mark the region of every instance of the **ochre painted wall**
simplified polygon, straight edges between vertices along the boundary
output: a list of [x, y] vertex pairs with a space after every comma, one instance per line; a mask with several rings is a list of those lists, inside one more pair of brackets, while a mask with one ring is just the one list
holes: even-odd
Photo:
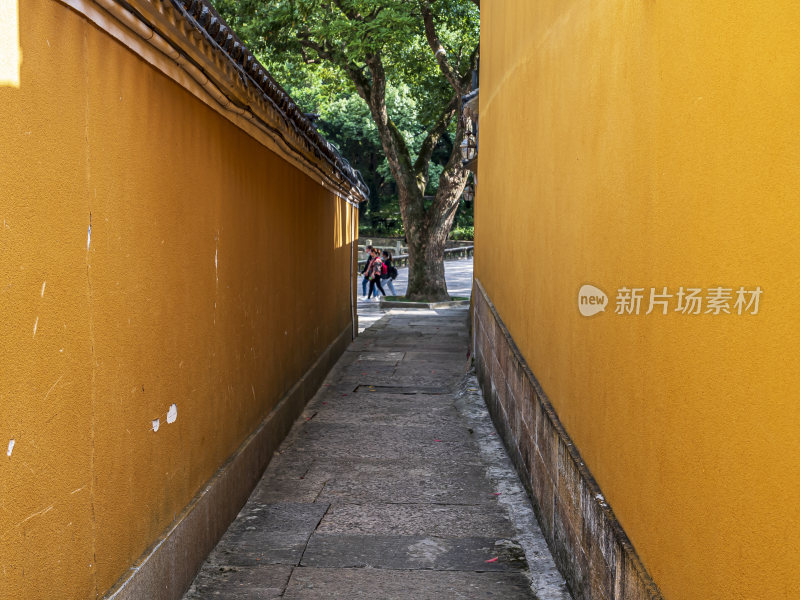
[[[796, 308], [800, 277], [800, 135], [800, 4], [793, 1], [758, 2], [620, 1], [597, 2], [507, 0], [483, 3], [476, 272], [654, 579], [668, 600], [794, 600], [800, 597], [800, 411], [800, 322]], [[759, 315], [676, 314], [614, 315], [617, 290], [622, 287], [716, 287], [762, 287]], [[593, 283], [609, 294], [611, 305], [605, 313], [587, 319], [578, 313], [578, 288]]]
[[[51, 0], [19, 2], [19, 27], [22, 61], [19, 87], [0, 85], [0, 246], [2, 250], [0, 380], [0, 598], [93, 598], [104, 593], [137, 560], [324, 350], [351, 322], [351, 211], [348, 205], [271, 152], [71, 10]], [[168, 424], [168, 410], [175, 403], [178, 419]], [[5, 444], [16, 441], [9, 457]]]

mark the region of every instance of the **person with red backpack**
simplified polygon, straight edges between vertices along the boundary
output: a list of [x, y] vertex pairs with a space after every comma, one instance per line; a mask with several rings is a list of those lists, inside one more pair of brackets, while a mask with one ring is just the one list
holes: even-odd
[[384, 250], [382, 253], [383, 273], [381, 277], [381, 281], [383, 285], [387, 285], [393, 296], [398, 296], [393, 285], [393, 281], [398, 275], [397, 268], [393, 265], [392, 256], [388, 251]]
[[361, 273], [363, 277], [362, 284], [362, 296], [365, 301], [367, 298], [367, 287], [369, 280], [368, 272], [370, 268], [373, 257], [372, 251], [374, 246], [368, 245], [366, 247], [367, 259], [366, 263]]
[[375, 297], [377, 297], [377, 293], [375, 290], [375, 286], [385, 296], [385, 292], [381, 284], [381, 278], [386, 267], [381, 260], [378, 248], [373, 248], [371, 251], [373, 258], [367, 270], [367, 276], [369, 279], [370, 283], [369, 287], [368, 300], [373, 296], [373, 292], [375, 293]]

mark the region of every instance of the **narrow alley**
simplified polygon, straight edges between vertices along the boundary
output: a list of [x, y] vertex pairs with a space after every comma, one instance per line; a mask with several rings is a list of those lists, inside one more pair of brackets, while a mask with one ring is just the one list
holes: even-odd
[[201, 569], [185, 600], [213, 598], [356, 599], [469, 599], [482, 598], [566, 600], [570, 597], [542, 538], [526, 497], [496, 436], [473, 375], [468, 374], [468, 313], [465, 307], [433, 311], [391, 310], [358, 337], [339, 361], [279, 449], [245, 507]]

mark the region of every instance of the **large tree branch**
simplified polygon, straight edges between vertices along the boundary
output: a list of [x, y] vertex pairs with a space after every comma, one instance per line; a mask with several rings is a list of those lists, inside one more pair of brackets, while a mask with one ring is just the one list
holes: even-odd
[[356, 11], [352, 9], [348, 9], [344, 4], [342, 0], [334, 0], [334, 3], [339, 9], [349, 20], [354, 21], [363, 21], [364, 20], [361, 14]]
[[314, 50], [321, 60], [326, 60], [336, 65], [344, 71], [354, 84], [358, 93], [364, 100], [368, 101], [371, 91], [371, 86], [369, 80], [364, 73], [362, 68], [348, 60], [344, 52], [330, 45], [326, 42], [321, 43], [311, 39], [310, 32], [306, 31], [298, 32], [297, 38], [301, 46], [301, 54], [308, 64], [306, 53], [304, 49]]
[[426, 37], [427, 41], [433, 52], [442, 73], [458, 95], [463, 95], [463, 89], [460, 79], [459, 74], [455, 71], [447, 58], [447, 53], [440, 40], [437, 33], [429, 0], [420, 0], [420, 7], [423, 19]]
[[322, 59], [318, 57], [317, 59], [312, 58], [308, 55], [304, 46], [300, 46], [300, 52], [304, 63], [309, 65], [314, 64], [321, 64]]
[[438, 142], [447, 129], [459, 106], [459, 95], [454, 95], [433, 126], [427, 135], [421, 146], [417, 159], [414, 165], [414, 171], [418, 186], [423, 194], [427, 186], [429, 179], [429, 165], [432, 154]]
[[469, 69], [461, 77], [462, 86], [465, 90], [471, 88], [472, 73], [478, 69], [480, 54], [480, 44], [477, 44], [470, 54], [469, 65]]
[[421, 198], [421, 194], [415, 194], [415, 178], [409, 149], [402, 134], [389, 117], [385, 99], [386, 87], [386, 75], [380, 55], [376, 54], [367, 55], [366, 63], [371, 75], [371, 84], [369, 96], [366, 100], [378, 130], [379, 136], [391, 170], [399, 189], [400, 197], [412, 201], [417, 198]]
[[462, 193], [467, 180], [468, 173], [463, 167], [460, 149], [460, 145], [466, 134], [466, 122], [459, 118], [456, 129], [456, 135], [450, 157], [439, 178], [439, 185], [438, 190], [427, 216], [430, 227], [445, 227], [449, 230]]

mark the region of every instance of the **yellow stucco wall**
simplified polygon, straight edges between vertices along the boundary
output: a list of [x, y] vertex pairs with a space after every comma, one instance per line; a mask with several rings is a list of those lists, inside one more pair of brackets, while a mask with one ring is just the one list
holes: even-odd
[[[28, 0], [19, 4], [19, 41], [22, 59], [19, 86], [0, 85], [0, 248], [2, 252], [0, 351], [0, 598], [89, 598], [106, 591], [164, 531], [197, 492], [325, 349], [351, 323], [351, 218], [357, 218], [348, 205], [237, 128], [77, 14], [52, 0]], [[175, 403], [178, 419], [168, 424], [168, 410]], [[16, 441], [8, 457], [5, 444]]]
[[[800, 253], [798, 240], [800, 163], [800, 4], [787, 0], [771, 2], [608, 1], [598, 2], [507, 0], [483, 3], [476, 272], [654, 579], [668, 600], [800, 599], [800, 434], [797, 294]], [[619, 287], [719, 287], [763, 288], [759, 315], [677, 314], [615, 315], [614, 305]], [[588, 282], [608, 293], [612, 306], [604, 313], [588, 319], [578, 313], [577, 289]]]

